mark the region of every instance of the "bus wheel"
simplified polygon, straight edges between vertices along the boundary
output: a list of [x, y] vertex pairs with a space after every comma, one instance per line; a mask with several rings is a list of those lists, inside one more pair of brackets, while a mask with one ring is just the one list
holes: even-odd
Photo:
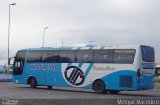
[[110, 90], [109, 92], [112, 94], [117, 94], [121, 91], [115, 90]]
[[52, 86], [48, 86], [48, 89], [52, 89]]
[[30, 81], [30, 87], [32, 88], [36, 88], [37, 84], [37, 82], [35, 78], [33, 76]]
[[95, 83], [93, 85], [93, 89], [94, 89], [96, 93], [101, 94], [102, 94], [106, 92], [105, 87], [105, 85], [103, 81], [99, 80], [95, 81]]

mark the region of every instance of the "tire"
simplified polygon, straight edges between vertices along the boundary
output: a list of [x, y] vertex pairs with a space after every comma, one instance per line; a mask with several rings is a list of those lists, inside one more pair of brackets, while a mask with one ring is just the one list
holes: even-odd
[[115, 90], [110, 90], [109, 92], [112, 94], [117, 94], [121, 91]]
[[102, 94], [106, 92], [105, 87], [105, 85], [103, 81], [99, 80], [95, 81], [95, 83], [93, 84], [93, 88], [95, 92], [95, 93]]
[[52, 86], [48, 86], [49, 91], [51, 88], [52, 90]]
[[37, 84], [37, 82], [35, 78], [33, 76], [30, 81], [30, 87], [32, 88], [36, 88]]

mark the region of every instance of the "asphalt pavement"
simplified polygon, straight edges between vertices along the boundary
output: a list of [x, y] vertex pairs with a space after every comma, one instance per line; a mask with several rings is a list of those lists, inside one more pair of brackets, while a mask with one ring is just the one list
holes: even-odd
[[[58, 87], [53, 87], [53, 89], [49, 90], [48, 90], [46, 86], [40, 87], [38, 87], [35, 89], [30, 88], [28, 85], [20, 85], [14, 84], [11, 82], [0, 82], [0, 98], [2, 102], [7, 98], [8, 99], [12, 99], [23, 100], [23, 102], [29, 100], [31, 100], [28, 102], [35, 102], [35, 100], [39, 100], [37, 101], [39, 102], [43, 100], [49, 100], [47, 101], [49, 104], [46, 105], [50, 105], [50, 103], [51, 99], [52, 101], [54, 100], [62, 102], [62, 101], [71, 100], [66, 102], [75, 101], [76, 105], [77, 103], [78, 105], [77, 100], [82, 101], [81, 103], [85, 103], [84, 100], [88, 102], [90, 101], [93, 102], [94, 99], [94, 103], [91, 103], [93, 105], [93, 104], [97, 105], [95, 101], [104, 100], [108, 100], [107, 102], [111, 101], [111, 103], [112, 103], [119, 100], [119, 99], [132, 100], [142, 99], [147, 99], [151, 100], [151, 99], [155, 100], [155, 99], [160, 101], [160, 82], [156, 82], [155, 84], [155, 88], [152, 90], [134, 91], [122, 91], [118, 94], [97, 94], [93, 92], [95, 91], [88, 89], [76, 88]], [[64, 102], [64, 105], [68, 103]], [[105, 101], [100, 101], [100, 102], [104, 102]], [[31, 104], [26, 104], [26, 105], [30, 105]], [[68, 104], [71, 105], [71, 104], [72, 103]], [[99, 105], [99, 101], [98, 103]], [[4, 103], [3, 105], [5, 105]], [[17, 105], [16, 103], [15, 105]], [[39, 103], [38, 105], [40, 105]], [[24, 103], [23, 104], [25, 105]]]

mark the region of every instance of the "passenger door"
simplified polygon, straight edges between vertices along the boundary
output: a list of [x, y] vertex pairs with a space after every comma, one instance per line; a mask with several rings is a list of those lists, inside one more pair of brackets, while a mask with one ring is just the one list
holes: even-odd
[[13, 65], [13, 75], [21, 75], [23, 72], [23, 68], [24, 62], [22, 60], [18, 59], [16, 59]]

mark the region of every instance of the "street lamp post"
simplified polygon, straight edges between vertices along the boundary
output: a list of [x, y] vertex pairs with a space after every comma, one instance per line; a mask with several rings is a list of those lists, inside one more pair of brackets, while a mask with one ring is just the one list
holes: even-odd
[[10, 6], [12, 5], [16, 5], [16, 3], [13, 3], [9, 4], [9, 17], [8, 30], [8, 65], [9, 63], [9, 44], [10, 32]]
[[47, 27], [44, 28], [43, 37], [43, 48], [44, 46], [44, 40], [45, 34], [45, 30], [49, 28]]
[[12, 5], [16, 5], [16, 3], [12, 3], [10, 4], [9, 5], [9, 17], [8, 30], [8, 60], [7, 58], [8, 62], [8, 68], [9, 66], [9, 43], [10, 31], [10, 6]]

